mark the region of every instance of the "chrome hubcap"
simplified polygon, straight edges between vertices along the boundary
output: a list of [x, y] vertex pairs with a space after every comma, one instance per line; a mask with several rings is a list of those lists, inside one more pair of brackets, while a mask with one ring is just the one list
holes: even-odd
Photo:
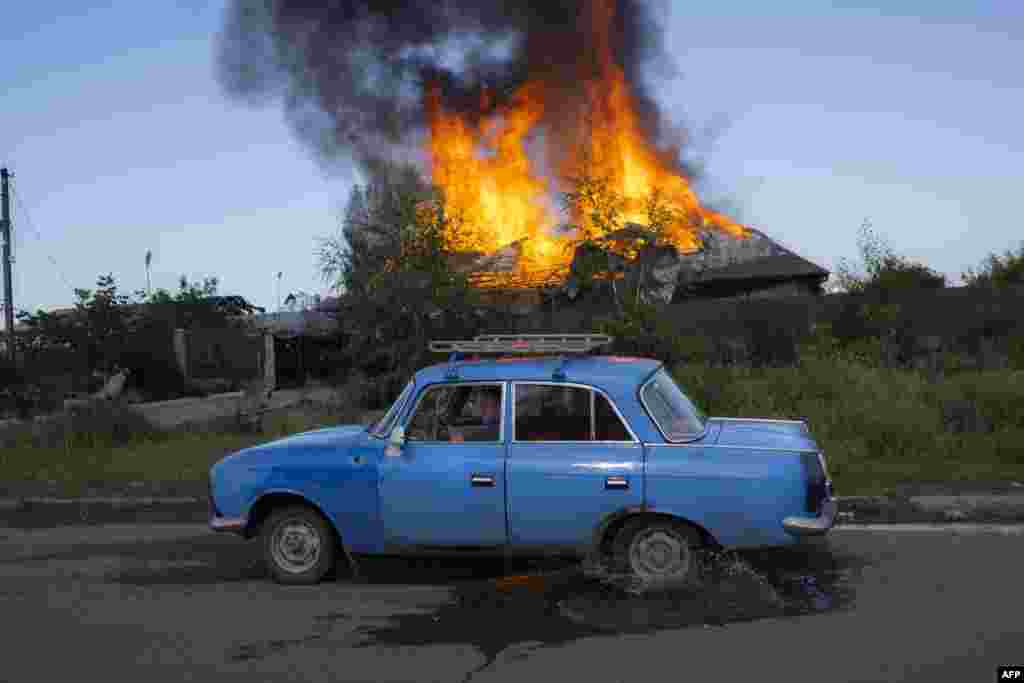
[[275, 533], [272, 545], [272, 550], [275, 562], [282, 570], [292, 573], [303, 573], [314, 567], [319, 558], [321, 547], [320, 535], [314, 527], [304, 521], [296, 520], [289, 520], [279, 525]]
[[659, 529], [640, 534], [631, 545], [630, 560], [634, 573], [643, 578], [658, 579], [680, 576], [686, 572], [690, 559], [690, 549], [686, 541], [674, 534]]

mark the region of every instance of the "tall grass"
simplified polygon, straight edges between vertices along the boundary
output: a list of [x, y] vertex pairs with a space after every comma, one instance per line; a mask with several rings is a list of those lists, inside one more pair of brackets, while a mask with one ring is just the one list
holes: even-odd
[[105, 483], [135, 481], [202, 482], [214, 462], [232, 452], [281, 437], [317, 428], [362, 421], [363, 414], [344, 403], [333, 404], [310, 404], [267, 414], [260, 432], [247, 431], [237, 420], [225, 419], [214, 425], [190, 426], [172, 430], [160, 430], [130, 408], [111, 404], [96, 404], [69, 414], [7, 428], [0, 432], [0, 481], [51, 481], [63, 492], [74, 493]]
[[[827, 455], [831, 473], [841, 493], [880, 493], [904, 481], [934, 480], [1024, 479], [1024, 371], [991, 371], [960, 374], [933, 382], [917, 371], [876, 368], [840, 355], [832, 359], [808, 358], [795, 368], [772, 368], [710, 367], [680, 364], [672, 369], [679, 383], [707, 413], [718, 416], [804, 418]], [[961, 423], [980, 427], [958, 431], [947, 418], [950, 412], [972, 413]]]
[[[789, 367], [724, 366], [699, 362], [677, 363], [671, 368], [685, 390], [709, 414], [719, 416], [805, 418], [828, 457], [831, 473], [840, 494], [882, 493], [905, 481], [1024, 480], [1024, 370], [967, 371], [936, 377], [915, 370], [883, 368], [865, 349], [854, 347], [841, 351], [826, 343], [803, 348], [799, 362]], [[100, 403], [56, 418], [10, 428], [0, 434], [0, 481], [54, 480], [74, 489], [95, 480], [202, 481], [212, 463], [230, 452], [282, 436], [330, 425], [363, 422], [367, 409], [386, 407], [407, 378], [394, 375], [386, 397], [379, 379], [355, 375], [337, 388], [337, 400], [328, 405], [308, 403], [284, 412], [267, 414], [260, 433], [245, 433], [239, 421], [225, 420], [214, 426], [161, 431], [130, 408]]]

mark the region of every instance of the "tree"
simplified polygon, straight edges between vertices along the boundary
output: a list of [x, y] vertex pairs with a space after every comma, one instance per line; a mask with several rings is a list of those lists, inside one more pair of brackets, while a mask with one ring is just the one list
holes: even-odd
[[120, 293], [112, 273], [97, 278], [96, 290], [78, 288], [74, 290], [77, 301], [73, 310], [68, 313], [48, 313], [42, 310], [33, 315], [23, 311], [18, 314], [18, 319], [27, 326], [28, 330], [22, 342], [31, 353], [52, 349], [62, 349], [74, 351], [82, 354], [88, 367], [106, 372], [110, 371], [123, 351], [126, 341], [135, 328], [137, 317], [129, 308], [130, 297]]
[[858, 244], [865, 272], [861, 273], [845, 259], [841, 259], [836, 271], [834, 290], [857, 294], [886, 294], [890, 292], [914, 289], [940, 289], [946, 286], [946, 277], [921, 264], [915, 263], [894, 253], [890, 246], [873, 230], [869, 220], [865, 220], [860, 229]]
[[429, 297], [433, 302], [447, 297], [452, 287], [458, 289], [466, 284], [451, 266], [450, 258], [463, 226], [461, 217], [449, 210], [442, 192], [426, 183], [413, 166], [379, 164], [371, 181], [352, 190], [342, 223], [340, 235], [320, 240], [317, 254], [322, 276], [335, 290], [351, 296], [370, 296], [390, 279], [385, 273], [416, 272], [428, 274], [430, 278]]
[[181, 277], [178, 293], [173, 294], [161, 288], [148, 295], [143, 291], [137, 291], [133, 297], [121, 293], [112, 273], [98, 277], [95, 289], [75, 289], [76, 305], [70, 312], [19, 312], [18, 319], [29, 328], [21, 343], [29, 352], [60, 349], [82, 353], [90, 369], [108, 372], [118, 363], [132, 337], [146, 331], [157, 330], [169, 336], [174, 328], [223, 327], [231, 324], [232, 320], [260, 309], [251, 305], [241, 297], [217, 297], [218, 281], [216, 277], [205, 278], [202, 284], [189, 283], [185, 275]]
[[235, 325], [243, 318], [266, 309], [252, 305], [243, 296], [219, 296], [219, 280], [216, 276], [205, 277], [201, 283], [189, 282], [186, 276], [182, 275], [179, 280], [179, 289], [175, 294], [161, 287], [150, 294], [140, 289], [135, 294], [142, 321], [147, 325], [162, 324], [171, 328], [191, 329], [198, 328], [220, 328]]
[[1024, 285], [1024, 241], [1022, 241], [1017, 254], [1008, 249], [1002, 257], [991, 254], [984, 260], [977, 271], [970, 268], [960, 276], [967, 286], [977, 288], [986, 288], [999, 289], [1017, 285]]
[[377, 258], [377, 250], [380, 246], [372, 233], [377, 227], [371, 221], [363, 186], [355, 185], [351, 191], [339, 235], [321, 238], [316, 252], [322, 276], [336, 291], [360, 295], [364, 294], [375, 263], [382, 264], [383, 257]]
[[416, 220], [416, 207], [419, 202], [431, 198], [432, 192], [413, 166], [379, 164], [373, 170], [370, 181], [364, 185], [353, 186], [338, 235], [321, 239], [316, 253], [322, 276], [336, 291], [356, 295], [366, 295], [371, 287], [375, 278], [391, 263], [392, 268], [402, 257], [403, 243], [416, 238], [408, 230], [408, 226]]
[[371, 368], [374, 373], [398, 371], [425, 355], [430, 319], [446, 312], [457, 314], [465, 311], [472, 298], [467, 278], [454, 270], [450, 259], [462, 227], [460, 217], [451, 215], [442, 193], [423, 181], [412, 166], [380, 166], [369, 184], [353, 187], [342, 223], [340, 235], [319, 241], [318, 258], [322, 276], [341, 296], [343, 329], [357, 368]]

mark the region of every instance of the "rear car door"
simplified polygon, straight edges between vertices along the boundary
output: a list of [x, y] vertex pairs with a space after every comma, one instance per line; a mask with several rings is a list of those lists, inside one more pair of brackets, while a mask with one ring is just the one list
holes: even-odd
[[[506, 526], [504, 461], [505, 457], [504, 428], [500, 417], [506, 391], [504, 383], [440, 383], [423, 389], [405, 426], [407, 439], [399, 455], [383, 457], [381, 467], [381, 515], [387, 542], [390, 546], [418, 546], [479, 548], [505, 545], [507, 539]], [[492, 395], [497, 403], [495, 421], [489, 425], [481, 414], [481, 405]]]
[[516, 382], [512, 388], [512, 436], [507, 464], [507, 489], [510, 544], [514, 546], [581, 547], [589, 543], [594, 529], [604, 516], [627, 507], [639, 506], [643, 499], [643, 447], [609, 398], [601, 391], [585, 385], [553, 382]]

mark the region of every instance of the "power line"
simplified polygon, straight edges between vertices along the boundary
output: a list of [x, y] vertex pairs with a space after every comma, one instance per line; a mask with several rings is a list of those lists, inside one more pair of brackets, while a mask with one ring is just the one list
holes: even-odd
[[[30, 228], [36, 237], [36, 239], [42, 243], [43, 239], [41, 234], [32, 221], [26, 206], [22, 201], [15, 182], [11, 182], [11, 191], [16, 203]], [[74, 289], [62, 272], [55, 259], [48, 253], [46, 253], [48, 259], [54, 267], [57, 274], [72, 293]], [[12, 175], [12, 181], [16, 177]]]

